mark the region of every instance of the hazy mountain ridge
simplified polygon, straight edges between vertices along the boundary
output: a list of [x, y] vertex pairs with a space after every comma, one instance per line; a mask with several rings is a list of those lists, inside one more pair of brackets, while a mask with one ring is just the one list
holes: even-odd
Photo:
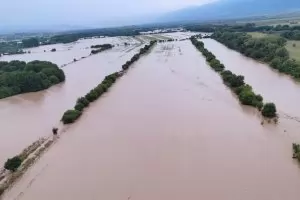
[[178, 21], [207, 20], [214, 20], [235, 18], [244, 17], [264, 15], [271, 15], [278, 14], [286, 12], [291, 12], [300, 10], [300, 0], [221, 0], [216, 2], [215, 2], [201, 6], [187, 8], [166, 14], [159, 20], [166, 21]]

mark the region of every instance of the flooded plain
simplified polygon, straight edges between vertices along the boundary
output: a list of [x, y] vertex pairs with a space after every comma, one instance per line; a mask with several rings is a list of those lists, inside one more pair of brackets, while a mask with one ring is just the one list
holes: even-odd
[[[105, 38], [99, 39], [81, 40], [77, 43], [66, 45], [58, 45], [44, 46], [37, 48], [31, 49], [31, 54], [18, 55], [12, 56], [3, 56], [0, 60], [13, 60], [17, 59], [26, 61], [39, 60], [44, 60], [51, 61], [59, 65], [72, 61], [76, 55], [85, 56], [89, 54], [92, 49], [86, 49], [93, 44], [111, 43], [117, 45], [113, 49], [105, 51], [69, 65], [63, 68], [66, 76], [66, 82], [52, 87], [46, 90], [34, 93], [23, 94], [0, 100], [0, 125], [1, 129], [0, 152], [0, 165], [2, 166], [7, 159], [18, 154], [26, 147], [41, 137], [51, 135], [52, 128], [58, 125], [63, 113], [67, 110], [73, 108], [78, 97], [83, 96], [94, 87], [102, 81], [105, 76], [114, 72], [121, 70], [122, 65], [134, 55], [144, 44], [137, 41], [131, 38], [124, 37], [118, 38]], [[44, 52], [44, 49], [50, 49], [57, 48], [57, 52]], [[132, 45], [125, 46], [122, 44], [126, 41]]]
[[251, 85], [256, 93], [262, 94], [266, 102], [273, 102], [276, 104], [280, 118], [280, 123], [281, 132], [290, 137], [296, 142], [300, 142], [300, 135], [299, 131], [300, 127], [300, 106], [298, 106], [300, 99], [300, 83], [295, 81], [288, 76], [278, 72], [267, 65], [256, 61], [250, 58], [248, 58], [237, 52], [229, 49], [227, 47], [216, 41], [211, 39], [203, 39], [206, 48], [214, 54], [225, 66], [225, 68], [237, 74], [245, 76], [245, 82]]
[[[291, 159], [291, 139], [281, 135], [280, 125], [267, 127], [261, 125], [259, 116], [254, 109], [241, 106], [236, 98], [224, 84], [218, 74], [211, 70], [200, 53], [193, 46], [190, 41], [157, 44], [150, 54], [140, 59], [127, 74], [123, 76], [107, 94], [89, 107], [78, 122], [68, 128], [57, 143], [44, 155], [4, 197], [5, 200], [20, 199], [24, 200], [41, 199], [45, 200], [62, 199], [82, 200], [81, 199], [131, 200], [135, 199], [140, 200], [166, 199], [179, 200], [185, 199], [194, 200], [198, 199], [247, 200], [298, 200], [300, 195], [300, 169], [297, 163]], [[92, 69], [90, 74], [82, 78], [74, 87], [85, 85], [84, 78], [97, 74]], [[275, 87], [269, 85], [269, 89], [274, 92]], [[273, 97], [262, 93], [267, 99]], [[59, 102], [65, 94], [55, 100]], [[101, 66], [101, 61], [97, 61], [97, 66]], [[81, 68], [89, 66], [81, 64]], [[233, 60], [237, 57], [233, 55]]]

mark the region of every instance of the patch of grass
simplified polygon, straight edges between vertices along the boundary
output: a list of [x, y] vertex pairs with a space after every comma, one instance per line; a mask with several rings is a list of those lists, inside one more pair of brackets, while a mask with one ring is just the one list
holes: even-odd
[[260, 38], [269, 37], [270, 35], [271, 34], [267, 34], [259, 32], [249, 32], [248, 34], [252, 36], [254, 38]]
[[295, 59], [300, 65], [300, 41], [298, 41], [288, 40], [287, 44], [286, 45], [286, 49], [288, 50], [290, 57], [290, 58]]

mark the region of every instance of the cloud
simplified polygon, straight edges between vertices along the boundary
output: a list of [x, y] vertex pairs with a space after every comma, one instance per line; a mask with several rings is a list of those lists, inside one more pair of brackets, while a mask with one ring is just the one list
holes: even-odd
[[0, 16], [2, 25], [35, 25], [37, 26], [51, 24], [64, 24], [77, 25], [92, 24], [101, 21], [117, 21], [125, 18], [128, 19], [132, 19], [135, 17], [145, 15], [153, 15], [194, 5], [198, 5], [212, 1], [213, 0], [126, 0], [128, 1], [120, 0], [9, 0], [5, 1], [1, 3], [1, 8]]

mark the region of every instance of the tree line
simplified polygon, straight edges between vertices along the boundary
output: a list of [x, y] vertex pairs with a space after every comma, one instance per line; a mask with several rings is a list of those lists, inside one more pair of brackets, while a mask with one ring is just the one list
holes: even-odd
[[140, 52], [136, 54], [128, 61], [124, 64], [123, 64], [122, 68], [123, 70], [127, 70], [130, 66], [140, 58], [140, 56], [148, 52], [151, 47], [155, 44], [156, 44], [157, 41], [151, 41], [149, 45], [145, 45], [144, 47], [140, 49]]
[[296, 79], [300, 79], [300, 66], [295, 60], [291, 59], [288, 52], [285, 47], [286, 41], [283, 37], [275, 37], [253, 38], [252, 36], [245, 33], [225, 32], [215, 32], [212, 36], [212, 38], [224, 44], [229, 48], [236, 50], [248, 57], [270, 64], [271, 67], [277, 70], [282, 73], [290, 75]]
[[46, 89], [52, 86], [61, 82], [65, 81], [65, 75], [63, 71], [59, 69], [57, 65], [50, 62], [42, 61], [33, 61], [28, 63], [21, 61], [13, 61], [9, 62], [1, 61], [0, 64], [0, 99], [19, 94], [24, 93], [30, 92], [34, 92]]
[[73, 123], [77, 120], [78, 120], [85, 108], [86, 108], [90, 105], [89, 104], [93, 102], [103, 95], [103, 94], [107, 92], [110, 87], [115, 83], [117, 79], [121, 77], [125, 71], [129, 69], [130, 66], [140, 58], [140, 56], [148, 52], [152, 46], [157, 42], [155, 41], [151, 41], [150, 44], [145, 46], [146, 47], [141, 48], [140, 52], [133, 56], [131, 60], [126, 62], [127, 63], [122, 66], [122, 70], [120, 72], [116, 72], [110, 75], [106, 76], [102, 82], [94, 88], [91, 90], [83, 97], [78, 98], [76, 104], [72, 110], [67, 110], [63, 115], [61, 121], [65, 124], [69, 124]]
[[241, 104], [251, 106], [257, 108], [261, 113], [265, 117], [269, 118], [273, 118], [277, 116], [276, 112], [276, 107], [274, 103], [269, 103], [263, 104], [263, 97], [254, 93], [252, 87], [244, 82], [244, 77], [240, 75], [237, 75], [228, 70], [226, 70], [223, 64], [216, 58], [214, 54], [209, 51], [204, 47], [204, 42], [198, 41], [196, 37], [191, 37], [191, 41], [196, 48], [203, 54], [207, 62], [211, 67], [214, 71], [218, 72], [222, 78], [224, 82], [238, 97]]
[[147, 28], [146, 28], [134, 26], [126, 26], [128, 27], [108, 28], [92, 29], [76, 31], [77, 32], [68, 32], [58, 35], [53, 36], [49, 39], [49, 43], [51, 44], [62, 43], [69, 43], [74, 42], [82, 38], [87, 38], [91, 37], [104, 36], [110, 37], [121, 36], [132, 36], [139, 35], [141, 31], [148, 30]]
[[83, 97], [78, 98], [78, 99], [75, 106], [73, 110], [68, 110], [64, 113], [62, 118], [61, 120], [64, 124], [68, 124], [73, 123], [80, 117], [84, 109], [88, 107], [91, 102], [93, 102], [103, 95], [115, 82], [121, 75], [121, 73], [117, 72], [110, 75], [106, 76], [104, 80], [102, 82]]
[[96, 54], [109, 49], [113, 48], [113, 45], [109, 44], [103, 44], [101, 45], [92, 45], [91, 47], [93, 50], [92, 49], [91, 54]]

